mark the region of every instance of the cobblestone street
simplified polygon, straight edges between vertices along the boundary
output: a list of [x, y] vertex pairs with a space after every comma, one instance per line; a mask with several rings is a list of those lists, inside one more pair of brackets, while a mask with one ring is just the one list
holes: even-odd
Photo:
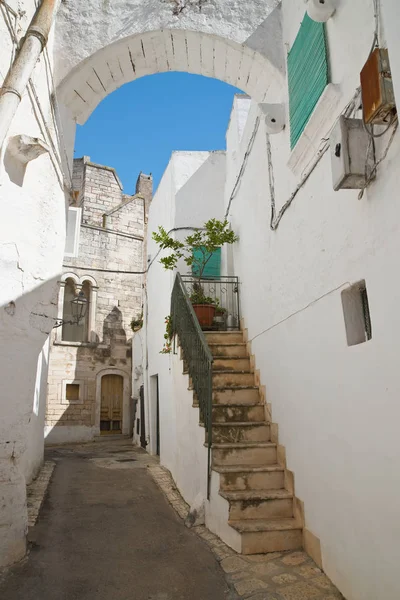
[[[335, 600], [342, 597], [306, 554], [301, 552], [277, 553], [255, 556], [239, 556], [203, 526], [188, 529], [183, 525], [189, 509], [175, 488], [168, 471], [159, 466], [157, 460], [131, 445], [131, 440], [121, 439], [90, 444], [52, 448], [47, 453], [46, 463], [40, 475], [28, 491], [30, 515], [30, 532], [30, 553], [24, 561], [0, 574], [0, 597], [9, 600], [103, 600], [111, 598], [116, 600], [233, 600], [240, 598], [255, 600]], [[47, 482], [52, 477], [41, 509], [38, 515]]]

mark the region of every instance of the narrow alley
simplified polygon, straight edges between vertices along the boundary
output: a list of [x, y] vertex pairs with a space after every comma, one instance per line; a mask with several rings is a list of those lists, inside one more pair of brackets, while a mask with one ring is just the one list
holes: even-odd
[[95, 599], [133, 600], [232, 600], [237, 597], [228, 587], [221, 567], [201, 538], [184, 526], [155, 483], [146, 467], [153, 459], [141, 450], [132, 447], [131, 440], [121, 439], [78, 446], [56, 447], [48, 450], [46, 459], [55, 461], [56, 465], [37, 524], [30, 531], [30, 554], [19, 565], [5, 572], [0, 583], [0, 598], [10, 600], [91, 600]]

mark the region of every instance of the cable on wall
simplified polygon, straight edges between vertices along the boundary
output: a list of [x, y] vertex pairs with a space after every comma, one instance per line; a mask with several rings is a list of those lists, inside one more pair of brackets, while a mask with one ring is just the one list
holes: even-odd
[[224, 218], [227, 219], [230, 209], [233, 200], [240, 186], [241, 180], [246, 168], [249, 156], [250, 156], [254, 143], [259, 127], [261, 119], [259, 115], [255, 121], [255, 125], [246, 150], [239, 173], [237, 177], [232, 191], [230, 197]]
[[[329, 148], [329, 132], [328, 137], [321, 140], [322, 144], [317, 153], [310, 166], [306, 171], [299, 183], [291, 194], [278, 213], [276, 213], [275, 192], [275, 187], [271, 144], [269, 135], [266, 136], [267, 154], [271, 208], [270, 230], [276, 231], [284, 214], [291, 205], [298, 193], [305, 184]], [[344, 109], [341, 114], [347, 117], [354, 113], [359, 102], [360, 92], [360, 88], [358, 88], [352, 98]]]
[[[123, 270], [125, 271], [108, 269], [96, 268], [85, 266], [71, 265], [63, 264], [62, 266], [66, 268], [72, 268], [83, 270], [101, 272], [120, 274], [140, 275], [144, 275], [148, 273], [152, 265], [158, 257], [162, 250], [161, 248], [160, 248], [145, 270], [139, 271], [135, 271]], [[188, 227], [179, 227], [170, 229], [167, 233], [168, 235], [174, 232], [179, 231], [197, 231], [203, 229], [198, 227], [186, 226]]]

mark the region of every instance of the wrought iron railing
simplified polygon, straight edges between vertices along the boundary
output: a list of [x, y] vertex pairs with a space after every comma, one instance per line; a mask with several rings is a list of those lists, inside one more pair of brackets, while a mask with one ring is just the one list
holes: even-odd
[[172, 335], [178, 337], [182, 350], [184, 363], [186, 363], [199, 406], [200, 420], [204, 423], [208, 450], [207, 479], [207, 498], [209, 498], [210, 488], [212, 431], [212, 370], [213, 358], [204, 335], [193, 309], [187, 290], [179, 272], [175, 279], [171, 299]]
[[217, 278], [205, 277], [200, 278], [190, 275], [183, 275], [182, 280], [190, 298], [200, 288], [202, 295], [208, 299], [208, 303], [212, 301], [216, 308], [212, 324], [206, 329], [215, 330], [240, 330], [240, 311], [239, 282], [238, 277], [232, 276], [221, 276]]

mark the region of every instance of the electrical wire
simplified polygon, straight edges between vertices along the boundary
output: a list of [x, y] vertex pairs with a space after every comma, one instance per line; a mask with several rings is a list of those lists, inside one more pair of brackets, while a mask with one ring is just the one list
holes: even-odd
[[242, 163], [239, 173], [237, 177], [232, 191], [230, 197], [224, 218], [227, 219], [230, 209], [233, 200], [240, 186], [241, 180], [246, 168], [249, 156], [250, 156], [261, 120], [260, 115], [256, 119], [254, 128], [247, 147]]
[[[332, 127], [327, 138], [322, 139], [323, 144], [318, 151], [316, 156], [300, 181], [276, 216], [275, 193], [275, 188], [271, 145], [269, 136], [267, 133], [267, 153], [269, 181], [271, 209], [270, 230], [276, 231], [283, 216], [294, 200], [301, 189], [305, 184], [314, 170], [321, 160], [324, 155], [330, 147], [329, 141], [329, 137]], [[354, 95], [343, 110], [341, 114], [348, 118], [355, 111], [359, 98], [361, 88], [357, 88]]]
[[[96, 268], [85, 266], [71, 265], [63, 264], [62, 266], [66, 268], [78, 269], [82, 270], [100, 272], [112, 273], [116, 274], [131, 275], [144, 275], [148, 273], [152, 265], [158, 257], [163, 250], [160, 248], [145, 270], [141, 271], [135, 271], [125, 270], [123, 271], [119, 270]], [[167, 232], [167, 235], [177, 231], [198, 231], [203, 228], [188, 226], [186, 227], [181, 227], [173, 228]]]

